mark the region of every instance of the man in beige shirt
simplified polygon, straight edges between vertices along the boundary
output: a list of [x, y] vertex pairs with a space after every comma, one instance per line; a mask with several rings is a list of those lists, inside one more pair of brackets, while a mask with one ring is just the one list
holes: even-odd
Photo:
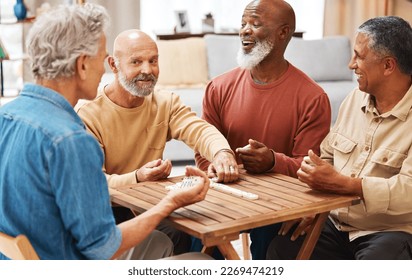
[[[162, 160], [163, 151], [168, 140], [175, 139], [183, 141], [190, 147], [201, 154], [213, 163], [219, 181], [228, 182], [236, 180], [238, 176], [237, 164], [234, 155], [227, 141], [216, 128], [200, 118], [188, 107], [184, 105], [176, 94], [164, 91], [153, 91], [159, 74], [157, 45], [148, 35], [138, 30], [128, 30], [119, 34], [114, 43], [114, 55], [108, 57], [108, 63], [115, 75], [115, 80], [106, 86], [93, 101], [77, 107], [77, 112], [86, 125], [88, 130], [96, 137], [104, 152], [105, 160], [103, 168], [108, 181], [109, 187], [113, 187], [145, 181], [162, 179], [169, 176], [172, 166], [170, 160]], [[163, 229], [172, 239], [176, 246], [175, 254], [187, 251], [190, 245], [177, 245], [177, 243], [190, 243], [188, 236], [184, 237], [174, 235], [175, 231], [171, 232], [169, 226], [167, 232]], [[113, 207], [118, 222], [131, 217], [131, 213], [127, 208]]]
[[200, 118], [180, 101], [179, 95], [166, 91], [153, 91], [159, 74], [157, 45], [148, 35], [138, 30], [127, 30], [118, 35], [114, 43], [114, 55], [108, 57], [108, 63], [116, 77], [112, 83], [105, 86], [96, 99], [89, 103], [77, 107], [77, 111], [89, 130], [96, 136], [105, 154], [105, 163], [104, 168], [110, 187], [150, 180], [156, 180], [165, 178], [170, 174], [171, 166], [170, 160], [161, 160], [166, 142], [172, 139], [184, 141], [187, 145], [213, 162], [216, 168], [219, 181], [229, 182], [237, 179], [238, 174], [233, 152], [226, 140], [217, 129]]
[[[361, 204], [332, 211], [312, 255], [312, 259], [412, 259], [412, 96], [412, 30], [409, 23], [398, 17], [371, 18], [359, 27], [354, 48], [354, 54], [348, 66], [354, 70], [358, 78], [359, 89], [355, 89], [345, 100], [341, 106], [338, 118], [333, 128], [322, 144], [320, 158], [311, 151], [304, 160], [298, 173], [298, 178], [316, 190], [341, 194], [358, 195], [361, 199]], [[268, 250], [268, 258], [276, 259], [294, 258], [303, 238], [292, 236], [285, 229], [280, 233], [286, 236], [276, 236]], [[297, 226], [302, 232], [307, 223], [302, 223]]]

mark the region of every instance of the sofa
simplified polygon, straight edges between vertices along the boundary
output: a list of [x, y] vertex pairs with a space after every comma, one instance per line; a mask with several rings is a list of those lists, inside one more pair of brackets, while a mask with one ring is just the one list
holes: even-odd
[[[237, 66], [236, 57], [240, 44], [239, 36], [230, 35], [219, 35], [209, 34], [202, 38], [190, 38], [175, 40], [158, 40], [160, 73], [157, 88], [170, 90], [178, 94], [184, 103], [200, 116], [202, 112], [202, 100], [207, 81]], [[349, 70], [348, 65], [351, 55], [351, 45], [349, 39], [343, 36], [336, 36], [315, 40], [307, 40], [293, 37], [287, 48], [285, 55], [286, 59], [304, 72], [321, 86], [329, 96], [332, 110], [332, 124], [335, 122], [340, 103], [350, 91], [357, 87], [357, 83], [351, 70]], [[181, 141], [173, 140], [167, 143], [164, 153], [164, 158], [171, 159], [173, 163], [187, 164], [193, 163], [194, 152]], [[107, 74], [104, 80], [108, 79]]]

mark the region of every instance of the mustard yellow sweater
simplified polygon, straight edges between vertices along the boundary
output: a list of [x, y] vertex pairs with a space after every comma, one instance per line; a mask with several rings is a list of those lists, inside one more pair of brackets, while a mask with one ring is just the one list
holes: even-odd
[[101, 90], [95, 100], [76, 107], [76, 111], [83, 120], [88, 130], [96, 137], [102, 148], [105, 155], [104, 171], [108, 180], [109, 187], [114, 187], [125, 184], [136, 183], [135, 171], [149, 161], [162, 158], [166, 142], [172, 139], [181, 140], [196, 152], [198, 152], [210, 161], [219, 150], [230, 149], [228, 142], [216, 128], [200, 118], [188, 107], [183, 104], [178, 95], [165, 91], [158, 91], [146, 97], [142, 106], [130, 109], [121, 107], [112, 102]]

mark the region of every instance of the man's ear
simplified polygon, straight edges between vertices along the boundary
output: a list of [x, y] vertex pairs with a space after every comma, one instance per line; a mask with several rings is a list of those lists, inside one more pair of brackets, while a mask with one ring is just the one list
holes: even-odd
[[87, 58], [89, 58], [85, 55], [81, 55], [77, 58], [76, 63], [76, 69], [79, 76], [81, 80], [86, 80], [87, 76], [86, 69], [87, 71]]
[[386, 57], [383, 62], [384, 64], [384, 74], [387, 75], [388, 75], [394, 72], [397, 66], [397, 63], [395, 58], [391, 57]]
[[117, 73], [118, 71], [118, 70], [115, 64], [115, 60], [113, 56], [108, 56], [107, 60], [108, 62], [108, 64], [111, 69], [113, 73]]
[[289, 38], [289, 34], [291, 31], [291, 29], [289, 25], [286, 24], [282, 26], [279, 29], [279, 38], [283, 40], [287, 40], [285, 39]]

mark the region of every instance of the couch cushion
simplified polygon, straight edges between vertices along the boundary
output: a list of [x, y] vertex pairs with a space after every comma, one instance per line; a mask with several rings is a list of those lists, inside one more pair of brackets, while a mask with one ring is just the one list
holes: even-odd
[[166, 40], [158, 40], [157, 43], [159, 54], [159, 62], [160, 72], [158, 82], [158, 87], [169, 87], [173, 88], [184, 87], [198, 87], [206, 84], [208, 80], [208, 71], [206, 58], [205, 41], [201, 38], [186, 38], [188, 39]]
[[207, 56], [207, 60], [209, 71], [209, 79], [213, 78], [238, 66], [237, 65], [236, 56], [240, 46], [240, 41], [239, 36], [233, 35], [221, 35], [210, 34], [203, 36], [206, 44]]
[[[177, 161], [184, 162], [184, 164], [193, 164], [194, 156], [194, 151], [185, 144], [184, 142], [172, 139], [172, 140], [166, 143], [165, 149], [163, 155], [163, 159], [169, 159], [176, 163]], [[204, 87], [200, 88], [192, 88], [188, 89], [182, 88], [170, 90], [179, 95], [182, 101], [185, 105], [190, 107], [192, 111], [193, 111], [200, 117], [202, 113], [202, 101], [204, 93], [205, 88]]]
[[330, 37], [324, 37], [323, 39], [313, 40], [306, 40], [293, 37], [286, 50], [285, 54], [285, 58], [298, 68], [305, 72], [309, 76], [316, 81], [325, 81], [352, 80], [352, 73], [349, 69], [348, 66], [351, 56], [351, 48], [349, 38], [344, 36], [334, 36]]
[[202, 114], [202, 106], [203, 96], [205, 91], [205, 87], [200, 87], [198, 88], [186, 88], [170, 89], [170, 91], [176, 93], [180, 98], [182, 102], [182, 103], [191, 108], [191, 110], [195, 112], [200, 118]]
[[332, 116], [331, 123], [334, 124], [336, 120], [339, 110], [341, 104], [345, 97], [354, 89], [358, 86], [358, 82], [354, 80], [352, 81], [326, 81], [318, 83], [323, 89], [327, 94], [329, 98], [331, 106]]

